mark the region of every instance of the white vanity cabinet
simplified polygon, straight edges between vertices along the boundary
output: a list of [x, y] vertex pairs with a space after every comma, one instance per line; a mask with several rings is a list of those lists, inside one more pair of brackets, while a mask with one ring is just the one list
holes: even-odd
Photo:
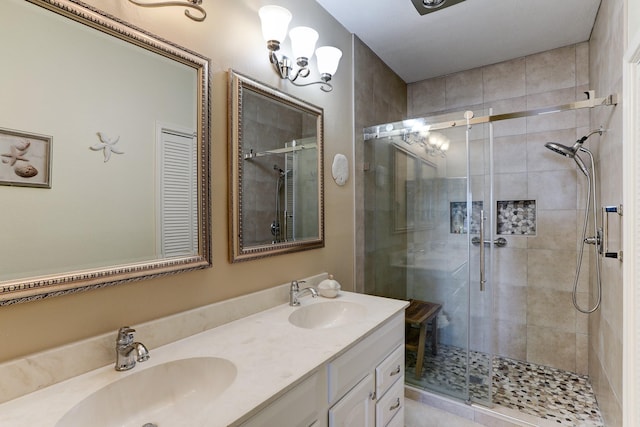
[[326, 390], [326, 369], [321, 369], [300, 383], [248, 420], [240, 425], [240, 427], [265, 427], [269, 426], [286, 427], [326, 427], [326, 406], [325, 402]]
[[328, 364], [329, 418], [329, 427], [385, 427], [398, 422], [403, 423], [404, 393], [404, 316], [402, 312], [343, 354]]
[[375, 395], [374, 397], [375, 382], [373, 374], [369, 374], [363, 379], [339, 401], [335, 405], [329, 409], [329, 427], [340, 426], [364, 426], [371, 427], [375, 426]]

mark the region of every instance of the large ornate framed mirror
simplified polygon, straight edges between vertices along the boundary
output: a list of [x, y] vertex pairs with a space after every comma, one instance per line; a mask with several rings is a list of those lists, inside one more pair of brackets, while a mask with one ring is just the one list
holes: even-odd
[[230, 237], [230, 260], [234, 262], [317, 248], [324, 246], [323, 148], [323, 109], [277, 90], [230, 69], [229, 74], [230, 180]]
[[[145, 32], [76, 0], [3, 0], [0, 4], [0, 36], [3, 54], [0, 83], [3, 101], [0, 105], [0, 176], [7, 177], [0, 186], [2, 237], [0, 241], [0, 306], [211, 266], [210, 240], [209, 103], [209, 59]], [[30, 185], [28, 176], [19, 175], [17, 169], [45, 162], [47, 167], [48, 189]], [[44, 140], [49, 142], [49, 155], [43, 160], [36, 149]]]

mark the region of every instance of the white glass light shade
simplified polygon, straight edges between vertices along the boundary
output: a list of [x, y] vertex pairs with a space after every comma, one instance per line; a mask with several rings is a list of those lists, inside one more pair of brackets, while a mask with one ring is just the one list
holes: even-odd
[[318, 70], [320, 74], [328, 74], [333, 76], [337, 70], [342, 53], [339, 49], [334, 47], [328, 46], [323, 46], [316, 49], [317, 62]]
[[259, 15], [261, 20], [263, 36], [267, 42], [274, 40], [280, 42], [284, 40], [287, 34], [288, 25], [292, 18], [292, 14], [285, 8], [274, 5], [270, 5], [259, 8]]
[[291, 40], [292, 53], [294, 58], [312, 58], [314, 51], [316, 42], [317, 42], [319, 35], [314, 29], [307, 27], [301, 27], [294, 27], [289, 33], [289, 36]]

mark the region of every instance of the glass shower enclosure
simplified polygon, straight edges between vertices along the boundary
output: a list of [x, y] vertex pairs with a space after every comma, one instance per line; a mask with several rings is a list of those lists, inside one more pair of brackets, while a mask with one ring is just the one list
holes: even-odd
[[[407, 351], [405, 376], [407, 384], [463, 400], [490, 405], [492, 400], [493, 318], [491, 277], [493, 268], [492, 254], [495, 218], [493, 195], [493, 166], [492, 161], [493, 139], [491, 123], [468, 125], [473, 112], [469, 111], [372, 126], [364, 129], [365, 292], [377, 295], [432, 303], [441, 306], [437, 316], [427, 326], [427, 333], [437, 339], [427, 339], [421, 369], [416, 370], [419, 352]], [[407, 336], [414, 335], [419, 325], [407, 323]]]

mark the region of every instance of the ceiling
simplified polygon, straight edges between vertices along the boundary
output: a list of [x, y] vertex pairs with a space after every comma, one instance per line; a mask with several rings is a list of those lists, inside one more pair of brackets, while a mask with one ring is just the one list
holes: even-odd
[[315, 0], [350, 31], [355, 34], [407, 83], [496, 63], [588, 40], [590, 36], [601, 0], [468, 0], [422, 16], [418, 13], [410, 0]]

